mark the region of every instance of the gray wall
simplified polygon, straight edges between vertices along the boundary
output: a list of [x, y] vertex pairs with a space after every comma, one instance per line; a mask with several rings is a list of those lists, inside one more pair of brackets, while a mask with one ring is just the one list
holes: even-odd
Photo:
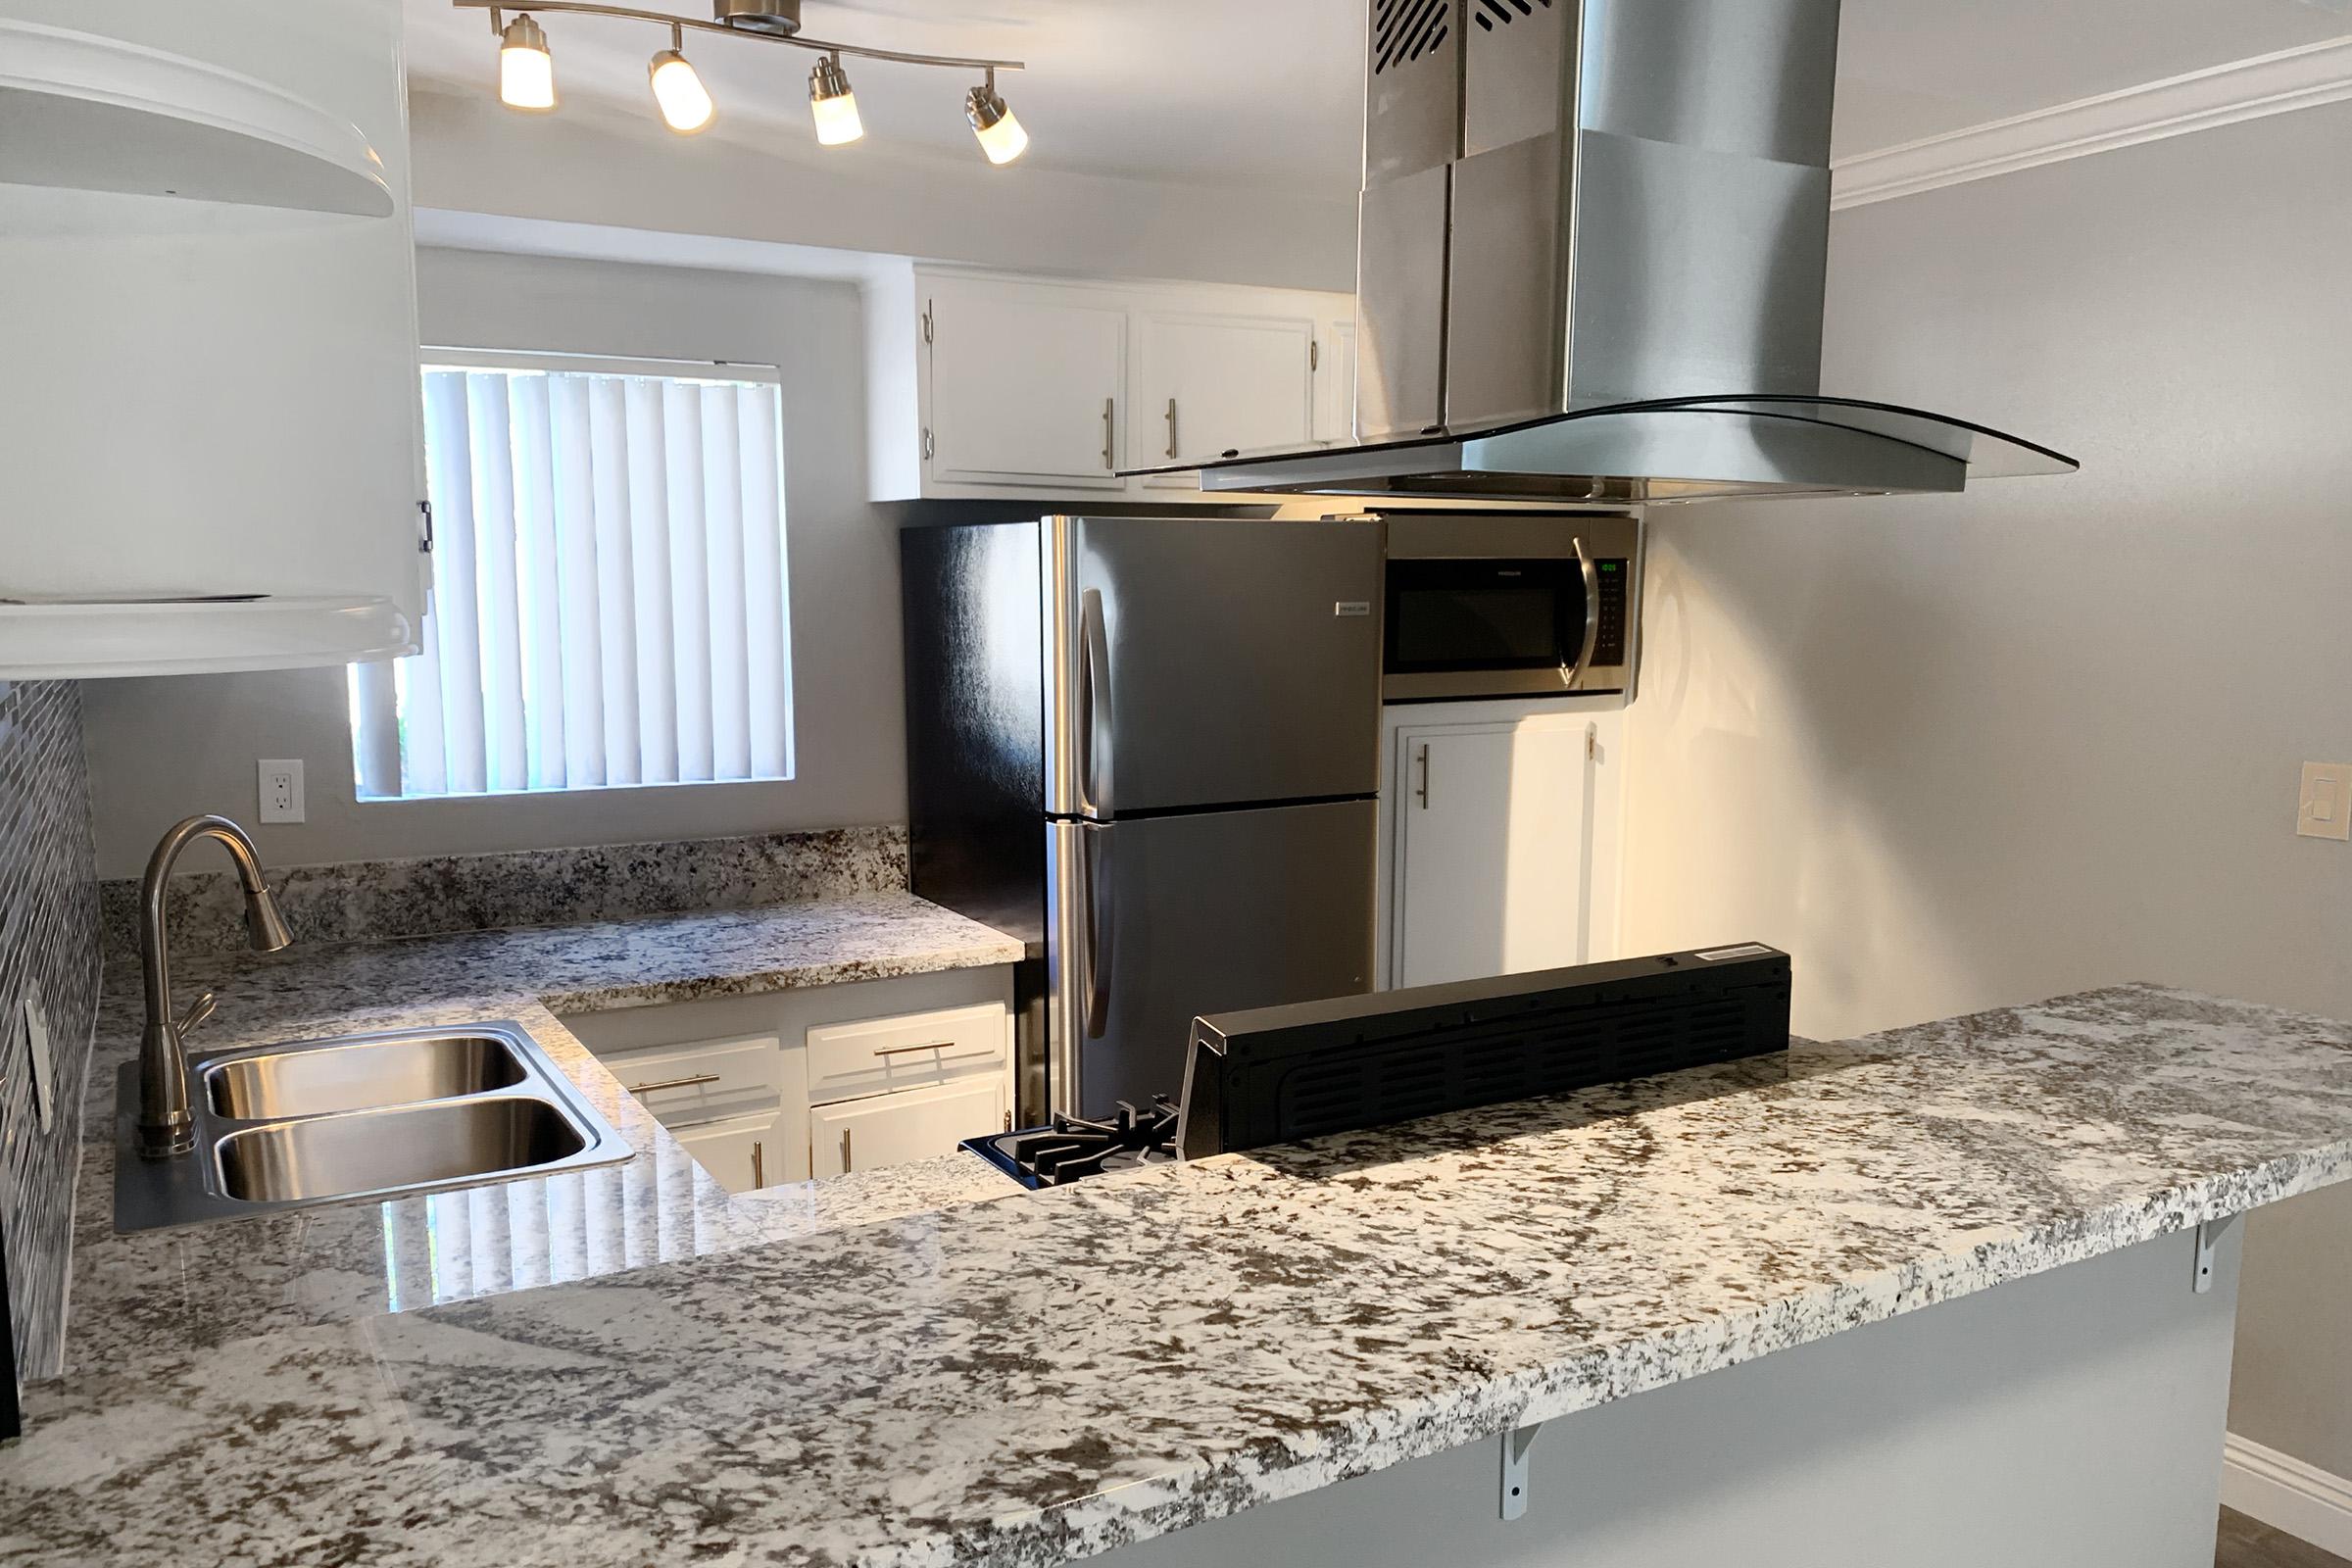
[[[1921, 403], [2047, 441], [2084, 461], [2078, 477], [1989, 483], [1962, 498], [1759, 504], [1658, 514], [1646, 607], [1643, 693], [1632, 710], [1627, 935], [1637, 951], [1753, 936], [1796, 955], [1799, 1031], [1838, 1035], [2138, 977], [2352, 1017], [2352, 847], [2292, 836], [2299, 762], [2352, 760], [2352, 208], [2345, 196], [2352, 106], [2336, 104], [1840, 213], [1833, 224], [1826, 388]], [[2337, 1190], [2259, 1213], [2250, 1228], [2231, 1423], [2242, 1435], [2352, 1477], [2352, 1194]]]
[[[786, 781], [407, 803], [356, 801], [343, 669], [90, 682], [84, 689], [100, 866], [106, 877], [136, 876], [160, 832], [189, 811], [221, 810], [252, 827], [272, 865], [902, 822], [905, 797], [895, 521], [865, 500], [862, 324], [858, 292], [848, 284], [425, 249], [418, 254], [422, 334], [429, 344], [775, 363], [783, 368], [787, 515], [798, 778]], [[255, 762], [263, 757], [305, 760], [309, 821], [297, 826], [257, 826]]]

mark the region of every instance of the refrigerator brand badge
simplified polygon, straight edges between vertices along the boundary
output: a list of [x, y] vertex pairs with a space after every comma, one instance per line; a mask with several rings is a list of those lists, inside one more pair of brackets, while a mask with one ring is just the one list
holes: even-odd
[[1335, 603], [1333, 614], [1338, 617], [1361, 617], [1370, 615], [1370, 602], [1362, 601], [1341, 601]]

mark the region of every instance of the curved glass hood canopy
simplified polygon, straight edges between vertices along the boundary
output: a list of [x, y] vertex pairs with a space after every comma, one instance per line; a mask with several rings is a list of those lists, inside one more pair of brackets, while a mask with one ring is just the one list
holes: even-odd
[[1668, 399], [1609, 406], [1457, 437], [1441, 435], [1306, 451], [1231, 454], [1200, 467], [1203, 490], [1562, 503], [1663, 504], [1741, 497], [1959, 492], [1970, 478], [2074, 473], [2077, 461], [2039, 445], [1933, 413], [1862, 400], [1757, 395]]
[[1748, 496], [1959, 492], [1972, 477], [2074, 471], [2077, 464], [2049, 448], [1934, 413], [1819, 392], [1831, 185], [1829, 148], [1839, 0], [1364, 0], [1366, 113], [1359, 224], [1353, 446], [1183, 457], [1209, 490], [1624, 504]]

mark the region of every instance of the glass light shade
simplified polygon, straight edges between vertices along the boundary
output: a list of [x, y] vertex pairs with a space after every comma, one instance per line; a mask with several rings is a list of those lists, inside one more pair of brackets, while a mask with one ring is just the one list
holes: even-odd
[[1027, 146], [1029, 138], [1015, 116], [1008, 110], [994, 124], [975, 133], [991, 164], [1004, 165], [1020, 156]]
[[714, 118], [714, 102], [694, 68], [678, 51], [665, 49], [654, 55], [649, 70], [652, 89], [664, 122], [674, 131], [687, 135], [705, 129]]
[[503, 31], [500, 59], [500, 97], [508, 107], [530, 111], [554, 110], [557, 101], [551, 55], [544, 32], [528, 15], [516, 17]]
[[823, 145], [841, 145], [862, 137], [862, 125], [849, 81], [836, 56], [819, 59], [810, 75], [811, 109], [819, 143]]
[[853, 142], [863, 136], [862, 126], [854, 93], [846, 92], [836, 96], [811, 98], [811, 107], [819, 144], [830, 146]]
[[1004, 165], [1020, 156], [1028, 144], [1027, 134], [1005, 103], [990, 86], [973, 87], [967, 95], [967, 116], [984, 153], [992, 164]]

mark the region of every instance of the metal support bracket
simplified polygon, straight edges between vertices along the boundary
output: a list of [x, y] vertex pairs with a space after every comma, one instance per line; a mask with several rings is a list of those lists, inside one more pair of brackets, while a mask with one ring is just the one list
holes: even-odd
[[1500, 1518], [1505, 1521], [1516, 1521], [1525, 1515], [1530, 1485], [1532, 1445], [1542, 1429], [1542, 1422], [1504, 1432], [1501, 1436], [1500, 1493]]
[[2195, 1236], [2193, 1290], [2196, 1294], [2208, 1294], [2212, 1287], [2216, 1254], [2221, 1239], [2239, 1216], [2229, 1215], [2198, 1225]]

